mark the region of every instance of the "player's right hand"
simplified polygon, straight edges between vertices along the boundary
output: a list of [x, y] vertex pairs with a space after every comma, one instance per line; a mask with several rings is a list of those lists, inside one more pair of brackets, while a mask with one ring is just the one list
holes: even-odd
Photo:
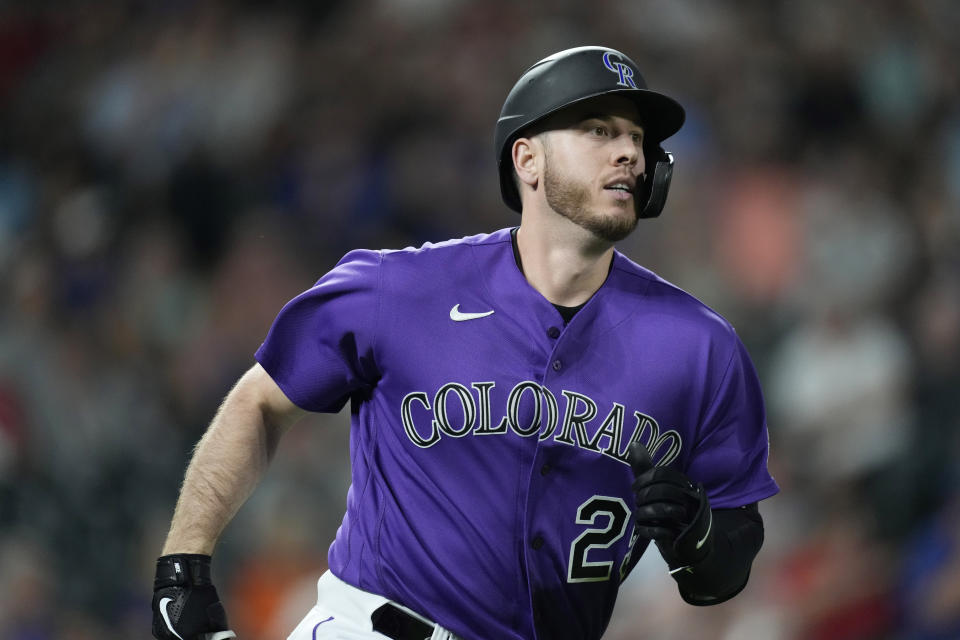
[[153, 636], [160, 640], [222, 640], [236, 637], [235, 633], [228, 628], [227, 617], [210, 577], [211, 556], [199, 554], [175, 554], [162, 556], [158, 559], [152, 604], [153, 614]]

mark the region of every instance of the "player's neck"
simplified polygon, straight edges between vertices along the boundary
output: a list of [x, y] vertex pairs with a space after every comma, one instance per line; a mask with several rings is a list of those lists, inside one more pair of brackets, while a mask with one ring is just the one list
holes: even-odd
[[584, 303], [597, 291], [606, 279], [611, 264], [613, 249], [612, 245], [595, 241], [579, 228], [571, 229], [537, 223], [534, 216], [523, 218], [517, 234], [517, 242], [524, 274], [528, 282], [551, 303], [566, 306], [575, 306]]

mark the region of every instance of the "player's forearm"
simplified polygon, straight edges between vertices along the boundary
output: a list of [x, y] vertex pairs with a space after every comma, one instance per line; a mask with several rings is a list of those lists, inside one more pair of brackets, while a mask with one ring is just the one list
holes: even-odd
[[213, 548], [223, 530], [249, 495], [262, 475], [268, 458], [264, 425], [251, 416], [237, 416], [234, 411], [226, 409], [220, 412], [196, 448], [185, 477], [163, 553], [195, 553], [212, 554]]
[[250, 385], [244, 382], [251, 376], [249, 372], [226, 399], [196, 449], [188, 467], [167, 538], [162, 553], [194, 553], [211, 554], [223, 530], [252, 492], [265, 472], [283, 432], [290, 423], [273, 417], [256, 394], [250, 392]]

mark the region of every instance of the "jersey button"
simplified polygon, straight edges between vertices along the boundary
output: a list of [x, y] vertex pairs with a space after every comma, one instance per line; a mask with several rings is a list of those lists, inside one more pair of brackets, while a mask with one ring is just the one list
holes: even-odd
[[547, 329], [547, 336], [552, 339], [556, 339], [561, 333], [560, 329], [554, 326], [552, 326]]
[[548, 463], [546, 463], [541, 467], [540, 472], [542, 476], [546, 476], [552, 469], [552, 466]]
[[532, 541], [531, 545], [534, 550], [538, 550], [542, 547], [544, 542], [542, 537], [536, 536]]
[[562, 369], [562, 362], [558, 359], [559, 360], [554, 360], [552, 364], [552, 367], [554, 371], [558, 371]]

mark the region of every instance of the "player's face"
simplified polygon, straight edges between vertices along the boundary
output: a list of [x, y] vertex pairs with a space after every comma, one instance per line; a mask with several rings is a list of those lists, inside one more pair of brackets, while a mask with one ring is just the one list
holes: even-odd
[[628, 236], [638, 223], [638, 207], [636, 189], [645, 169], [643, 149], [643, 131], [636, 108], [628, 99], [618, 96], [602, 96], [566, 110], [550, 122], [551, 129], [542, 136], [545, 152], [543, 182], [546, 201], [553, 210], [603, 240], [616, 242]]

